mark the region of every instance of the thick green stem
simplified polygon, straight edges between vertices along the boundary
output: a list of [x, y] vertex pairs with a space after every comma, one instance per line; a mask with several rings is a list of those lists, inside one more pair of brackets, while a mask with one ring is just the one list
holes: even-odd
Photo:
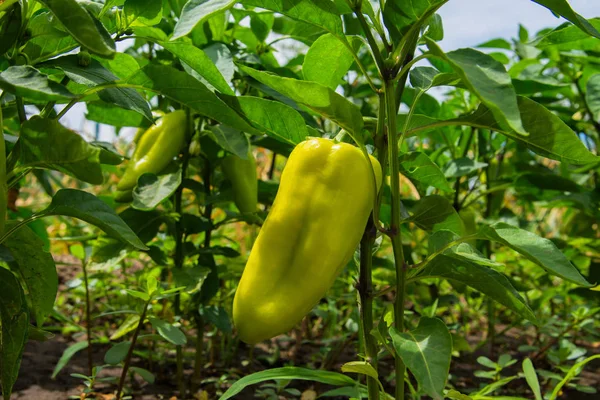
[[[377, 371], [377, 346], [373, 336], [371, 334], [373, 327], [373, 299], [372, 276], [372, 251], [376, 234], [376, 230], [372, 219], [370, 218], [360, 244], [360, 267], [358, 287], [360, 299], [359, 307], [365, 348], [366, 359]], [[368, 395], [368, 400], [379, 400], [379, 390], [377, 380], [371, 377], [367, 377]]]
[[121, 400], [121, 393], [122, 393], [125, 381], [135, 346], [138, 337], [145, 320], [149, 302], [146, 302], [145, 304], [137, 326], [134, 332], [129, 349], [124, 361], [124, 364], [117, 391], [116, 398], [117, 400]]
[[[391, 185], [391, 225], [389, 231], [390, 240], [391, 239], [396, 269], [396, 296], [394, 308], [395, 312], [395, 328], [401, 332], [404, 330], [404, 313], [405, 291], [406, 268], [403, 251], [400, 224], [401, 218], [400, 207], [401, 203], [400, 194], [399, 167], [398, 144], [398, 136], [396, 122], [397, 107], [396, 98], [396, 92], [393, 81], [387, 80], [385, 87], [385, 99], [387, 113], [388, 135], [389, 140], [388, 144], [389, 166]], [[406, 367], [401, 357], [396, 357], [396, 400], [404, 400], [404, 378], [406, 371]]]

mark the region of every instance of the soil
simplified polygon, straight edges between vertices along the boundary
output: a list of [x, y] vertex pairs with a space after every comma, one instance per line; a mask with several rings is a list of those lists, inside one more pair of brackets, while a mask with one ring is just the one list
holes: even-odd
[[[58, 335], [44, 342], [29, 341], [24, 353], [19, 377], [15, 385], [12, 400], [64, 400], [72, 396], [81, 396], [85, 387], [82, 380], [70, 374], [87, 374], [87, 354], [85, 350], [75, 354], [54, 380], [50, 377], [65, 349], [76, 341], [73, 337]], [[316, 356], [324, 345], [317, 339], [297, 344], [293, 337], [281, 337], [274, 341], [256, 346], [251, 354], [250, 349], [242, 344], [234, 355], [229, 365], [224, 365], [217, 361], [211, 364], [211, 354], [205, 355], [207, 365], [203, 372], [204, 383], [200, 386], [210, 392], [198, 391], [193, 398], [200, 400], [209, 400], [218, 398], [214, 391], [217, 384], [222, 392], [237, 378], [265, 369], [294, 365], [315, 369], [320, 367], [323, 359]], [[473, 376], [475, 371], [482, 368], [476, 361], [479, 356], [487, 356], [494, 359], [500, 354], [507, 353], [520, 360], [531, 355], [520, 352], [516, 349], [527, 339], [526, 333], [513, 328], [498, 337], [494, 347], [495, 355], [490, 355], [488, 346], [483, 346], [473, 352], [462, 352], [460, 357], [452, 359], [451, 382], [458, 390], [468, 391], [490, 382]], [[150, 384], [137, 377], [133, 383], [129, 380], [127, 386], [133, 390], [131, 394], [134, 400], [173, 400], [180, 399], [177, 395], [173, 357], [167, 362], [157, 362], [150, 368], [145, 360], [134, 357], [131, 365], [149, 369], [156, 375], [156, 382]], [[567, 389], [561, 398], [571, 400], [591, 400], [600, 398], [600, 359], [587, 364], [578, 384], [598, 389], [598, 394], [587, 394]], [[338, 343], [339, 351], [336, 357], [327, 361], [327, 369], [338, 372], [343, 363], [356, 360], [356, 339]], [[307, 381], [294, 381], [288, 386], [304, 392], [303, 400], [315, 399], [314, 395], [333, 388]], [[524, 379], [516, 379], [506, 385], [503, 394], [533, 398]], [[388, 393], [393, 393], [393, 387], [387, 378], [392, 376], [394, 360], [388, 357], [379, 361], [380, 377]], [[65, 288], [64, 283], [75, 276], [79, 269], [62, 259], [57, 265], [61, 283], [61, 292]], [[114, 400], [115, 383], [101, 383], [96, 386], [96, 397], [87, 397], [105, 400]], [[92, 350], [94, 365], [101, 364], [109, 345], [93, 345]], [[251, 386], [234, 398], [242, 400], [255, 399], [256, 386]], [[112, 377], [117, 380], [121, 372], [121, 368], [104, 368], [100, 374], [102, 378]], [[504, 377], [521, 372], [521, 362], [517, 363], [503, 372]], [[600, 344], [593, 345], [578, 343], [588, 349], [587, 355], [600, 354]], [[473, 349], [482, 341], [481, 335], [466, 338]], [[186, 348], [186, 364], [191, 364], [194, 354], [194, 348]], [[536, 368], [550, 369], [543, 359], [535, 362]], [[193, 371], [189, 369], [183, 372], [189, 385]], [[497, 326], [497, 332], [504, 331], [504, 326]], [[229, 377], [228, 381], [221, 382], [222, 377]], [[204, 349], [209, 347], [205, 338]]]

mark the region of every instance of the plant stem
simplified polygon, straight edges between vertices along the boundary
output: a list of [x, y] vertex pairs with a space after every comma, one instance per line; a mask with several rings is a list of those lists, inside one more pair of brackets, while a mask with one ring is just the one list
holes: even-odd
[[198, 314], [195, 319], [197, 331], [196, 334], [196, 341], [195, 352], [194, 369], [191, 390], [192, 394], [195, 393], [200, 383], [202, 366], [203, 362], [203, 346], [204, 320], [202, 316]]
[[134, 332], [130, 346], [128, 352], [124, 361], [124, 365], [120, 379], [116, 397], [116, 400], [120, 400], [128, 370], [129, 368], [133, 352], [138, 336], [142, 326], [143, 326], [149, 304], [149, 301], [144, 304], [144, 307], [137, 326]]
[[[183, 183], [186, 176], [189, 160], [189, 145], [193, 135], [193, 129], [191, 129], [191, 114], [189, 109], [186, 109], [187, 121], [188, 124], [186, 145], [184, 146], [182, 164], [182, 182], [177, 189], [175, 193], [175, 211], [178, 215], [178, 219], [175, 225], [175, 250], [174, 267], [182, 270], [184, 262], [184, 235], [182, 219]], [[181, 397], [185, 397], [185, 385], [183, 377], [183, 349], [179, 344], [176, 348], [177, 374], [178, 389]], [[181, 313], [181, 297], [179, 292], [175, 295], [174, 304], [175, 314], [178, 315]]]
[[92, 343], [91, 315], [91, 306], [89, 288], [89, 284], [87, 270], [87, 264], [86, 260], [82, 260], [82, 266], [84, 281], [85, 292], [86, 308], [86, 322], [87, 340], [88, 344], [87, 348], [88, 364], [88, 375], [91, 376], [93, 369]]
[[381, 74], [384, 68], [384, 61], [378, 44], [375, 39], [367, 22], [361, 10], [362, 1], [359, 1], [356, 8], [353, 10], [360, 24], [368, 42], [370, 47], [373, 54], [374, 59], [379, 70]]
[[22, 97], [17, 96], [16, 99], [16, 106], [20, 123], [22, 124], [27, 121], [24, 105]]
[[[393, 80], [387, 80], [385, 86], [385, 99], [387, 113], [388, 135], [389, 139], [388, 146], [390, 179], [391, 181], [391, 225], [389, 231], [390, 240], [391, 239], [396, 269], [396, 295], [394, 308], [395, 312], [395, 328], [401, 333], [404, 329], [404, 310], [406, 269], [403, 252], [400, 223], [401, 219], [400, 207], [401, 203], [400, 196], [399, 166], [398, 145], [398, 136], [396, 124], [397, 105], [396, 102], [396, 92]], [[406, 367], [401, 357], [396, 357], [396, 400], [404, 400], [404, 379]]]
[[[374, 338], [371, 334], [373, 327], [373, 300], [372, 277], [372, 251], [375, 238], [377, 232], [373, 223], [373, 219], [370, 217], [360, 244], [360, 267], [358, 287], [360, 299], [359, 310], [362, 323], [363, 338], [365, 345], [366, 360], [377, 370], [377, 347]], [[377, 380], [371, 377], [367, 377], [368, 395], [368, 400], [379, 400], [379, 390]]]

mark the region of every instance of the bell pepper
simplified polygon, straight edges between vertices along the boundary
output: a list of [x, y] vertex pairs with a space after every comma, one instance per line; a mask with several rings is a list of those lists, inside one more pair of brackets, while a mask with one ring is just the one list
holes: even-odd
[[250, 152], [245, 160], [235, 155], [229, 155], [224, 158], [222, 162], [222, 168], [225, 175], [232, 185], [234, 201], [240, 213], [245, 214], [256, 212], [258, 200], [258, 185], [256, 167], [256, 161], [252, 153]]
[[292, 152], [283, 171], [278, 192], [271, 210], [262, 227], [252, 249], [234, 298], [233, 319], [239, 336], [242, 341], [253, 344], [290, 330], [314, 307], [332, 285], [337, 276], [351, 259], [356, 248], [361, 239], [374, 203], [374, 198], [382, 180], [381, 166], [375, 158], [371, 157], [371, 166], [360, 149], [348, 144], [335, 142], [331, 140], [315, 138], [299, 143]]
[[157, 174], [167, 167], [171, 162], [180, 152], [186, 142], [186, 115], [184, 111], [179, 110], [167, 114], [156, 122], [156, 124], [146, 130], [137, 143], [136, 148], [124, 174], [117, 186], [117, 190], [122, 191], [126, 191], [130, 190], [136, 186], [138, 178], [145, 173], [153, 173]]

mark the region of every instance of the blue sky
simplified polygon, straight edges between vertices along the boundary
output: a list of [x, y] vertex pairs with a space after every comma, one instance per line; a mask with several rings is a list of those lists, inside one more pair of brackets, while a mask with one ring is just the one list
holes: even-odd
[[[540, 29], [548, 27], [554, 27], [565, 21], [555, 17], [549, 10], [529, 0], [451, 0], [437, 12], [442, 16], [444, 27], [444, 39], [441, 43], [442, 48], [446, 51], [458, 48], [475, 46], [489, 39], [499, 37], [508, 38], [517, 36], [519, 23], [523, 24], [529, 31], [531, 37]], [[600, 17], [600, 0], [569, 0], [570, 4], [575, 11], [587, 18]]]

